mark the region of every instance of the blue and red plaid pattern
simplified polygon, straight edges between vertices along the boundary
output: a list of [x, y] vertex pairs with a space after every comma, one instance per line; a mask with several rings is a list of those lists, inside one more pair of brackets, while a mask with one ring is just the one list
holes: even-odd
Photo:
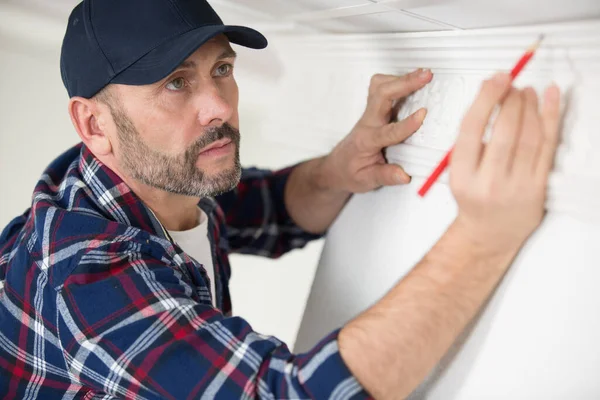
[[115, 173], [105, 166], [82, 144], [64, 153], [49, 166], [35, 188], [31, 208], [7, 226], [0, 237], [0, 398], [9, 399], [89, 399], [294, 398], [363, 398], [367, 395], [345, 365], [338, 351], [336, 330], [308, 353], [294, 356], [277, 338], [257, 334], [243, 318], [232, 317], [228, 284], [230, 276], [228, 253], [235, 252], [277, 257], [318, 237], [306, 233], [293, 223], [284, 206], [283, 193], [291, 168], [276, 173], [255, 169], [245, 170], [238, 189], [214, 199], [203, 199], [199, 206], [208, 214], [216, 278], [216, 307], [212, 307], [208, 278], [203, 266], [188, 256], [175, 244], [155, 216]]

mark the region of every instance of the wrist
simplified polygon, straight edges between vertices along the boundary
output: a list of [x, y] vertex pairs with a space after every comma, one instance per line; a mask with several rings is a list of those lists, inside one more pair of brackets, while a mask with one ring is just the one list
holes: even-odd
[[459, 214], [451, 225], [449, 231], [460, 240], [465, 248], [469, 248], [474, 257], [506, 259], [510, 259], [514, 258], [522, 246], [524, 241], [514, 237], [507, 240], [501, 238], [502, 235], [495, 234], [492, 226], [479, 226], [482, 224], [474, 223], [467, 218]]
[[496, 282], [506, 271], [510, 266], [518, 253], [518, 249], [499, 248], [493, 244], [475, 237], [473, 231], [460, 220], [455, 220], [433, 247], [425, 256], [422, 263], [428, 267], [413, 270], [413, 275], [421, 277], [441, 288], [454, 286], [461, 282], [466, 284], [475, 281], [482, 285], [486, 282]]
[[335, 165], [335, 161], [331, 155], [328, 155], [314, 160], [314, 164], [311, 173], [311, 178], [310, 180], [314, 188], [320, 192], [334, 194], [334, 195], [341, 194], [350, 194], [350, 192], [344, 188], [342, 180], [339, 173], [340, 169], [339, 167]]

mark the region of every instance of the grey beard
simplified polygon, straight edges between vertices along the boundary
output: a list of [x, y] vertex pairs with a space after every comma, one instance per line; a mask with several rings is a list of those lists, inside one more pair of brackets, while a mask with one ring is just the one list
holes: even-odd
[[[140, 181], [149, 186], [163, 190], [170, 193], [195, 197], [209, 197], [218, 195], [234, 189], [241, 179], [241, 167], [239, 156], [240, 132], [228, 124], [215, 128], [210, 129], [180, 156], [169, 156], [149, 148], [142, 140], [129, 117], [120, 110], [111, 109], [118, 131], [118, 135], [123, 153], [121, 163], [133, 178]], [[236, 150], [235, 158], [233, 167], [220, 173], [215, 176], [209, 177], [195, 165], [200, 150], [214, 142], [225, 138], [230, 139], [235, 146]]]

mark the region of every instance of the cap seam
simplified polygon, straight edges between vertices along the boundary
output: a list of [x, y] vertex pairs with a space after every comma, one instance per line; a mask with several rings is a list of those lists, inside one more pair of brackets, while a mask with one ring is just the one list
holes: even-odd
[[[141, 55], [133, 61], [118, 71], [120, 72], [114, 72], [114, 76], [111, 78], [111, 82], [120, 74], [129, 68], [134, 64], [154, 50], [169, 41], [175, 38], [186, 34], [196, 29], [203, 28], [205, 26], [192, 28], [188, 30], [174, 35], [169, 37], [146, 52]], [[205, 25], [208, 26], [217, 26], [215, 25]]]
[[115, 70], [114, 66], [109, 59], [101, 45], [99, 40], [98, 39], [95, 31], [94, 22], [92, 16], [92, 5], [93, 1], [89, 0], [90, 3], [89, 8], [89, 17], [90, 25], [94, 39], [101, 53], [110, 67], [112, 71], [112, 74], [115, 74]]
[[169, 0], [169, 3], [170, 1], [172, 7], [176, 10], [178, 15], [183, 22], [187, 24], [190, 28], [193, 28], [194, 26], [185, 16], [180, 8], [173, 0]]

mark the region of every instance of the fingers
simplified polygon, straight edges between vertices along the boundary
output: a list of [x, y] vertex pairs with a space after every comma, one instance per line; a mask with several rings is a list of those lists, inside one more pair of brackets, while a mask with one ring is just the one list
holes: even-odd
[[427, 114], [426, 108], [422, 108], [404, 120], [394, 123], [389, 124], [380, 129], [378, 134], [374, 135], [371, 139], [371, 148], [375, 150], [379, 150], [402, 142], [419, 130], [422, 125]]
[[483, 173], [495, 175], [497, 173], [505, 174], [512, 166], [515, 152], [519, 139], [523, 119], [524, 107], [524, 96], [522, 92], [516, 89], [511, 89], [503, 103], [497, 118], [494, 124], [492, 137], [489, 144], [484, 151], [484, 154], [481, 161], [481, 169]]
[[484, 82], [478, 96], [471, 107], [466, 113], [461, 126], [461, 130], [455, 146], [453, 150], [453, 155], [451, 159], [452, 169], [457, 175], [462, 176], [466, 173], [472, 173], [478, 167], [482, 155], [483, 147], [482, 139], [488, 122], [495, 107], [504, 97], [510, 86], [510, 77], [506, 74], [497, 74], [490, 80]]
[[526, 88], [523, 93], [524, 102], [523, 121], [515, 154], [514, 163], [512, 168], [515, 173], [530, 177], [533, 173], [539, 157], [541, 145], [543, 142], [543, 134], [541, 120], [539, 113], [538, 100], [536, 92], [531, 88]]
[[[559, 94], [556, 87], [548, 89], [545, 95], [544, 104], [540, 113], [536, 93], [530, 88], [520, 91], [512, 88], [503, 102], [500, 93], [504, 90], [500, 87], [490, 88], [493, 84], [483, 86], [482, 92], [463, 123], [462, 143], [455, 146], [454, 161], [453, 166], [458, 166], [466, 170], [464, 159], [468, 159], [475, 166], [471, 173], [458, 174], [451, 168], [450, 184], [458, 205], [459, 218], [468, 225], [467, 231], [482, 247], [495, 252], [510, 252], [513, 256], [541, 222], [544, 216], [548, 178], [558, 143], [559, 131]], [[502, 106], [495, 124], [493, 137], [485, 147], [480, 163], [476, 166], [476, 158], [466, 150], [481, 153], [483, 130], [494, 105], [501, 102]]]
[[541, 179], [546, 179], [553, 166], [555, 156], [559, 141], [560, 121], [560, 91], [558, 87], [554, 85], [546, 90], [544, 97], [544, 102], [541, 114], [543, 134], [543, 142], [536, 168], [536, 174]]
[[411, 182], [411, 178], [399, 165], [393, 164], [383, 164], [379, 165], [374, 165], [365, 171], [366, 178], [369, 182], [373, 182], [377, 187], [407, 184]]
[[393, 77], [389, 75], [376, 75], [372, 77], [367, 105], [362, 121], [369, 126], [374, 127], [382, 126], [389, 123], [391, 111], [395, 100], [403, 98], [420, 89], [432, 80], [433, 76], [430, 70], [418, 70], [414, 72], [400, 77]]

